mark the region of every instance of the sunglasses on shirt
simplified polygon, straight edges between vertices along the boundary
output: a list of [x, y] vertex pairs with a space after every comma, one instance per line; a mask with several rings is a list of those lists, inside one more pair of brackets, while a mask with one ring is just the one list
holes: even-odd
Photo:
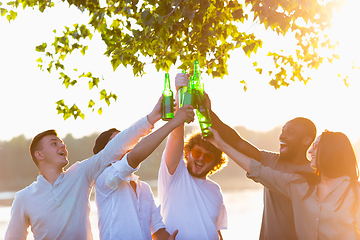
[[213, 154], [209, 153], [205, 153], [200, 150], [201, 149], [193, 148], [191, 151], [191, 155], [195, 158], [200, 158], [203, 154], [203, 158], [206, 163], [210, 163], [211, 162], [215, 159], [215, 156]]

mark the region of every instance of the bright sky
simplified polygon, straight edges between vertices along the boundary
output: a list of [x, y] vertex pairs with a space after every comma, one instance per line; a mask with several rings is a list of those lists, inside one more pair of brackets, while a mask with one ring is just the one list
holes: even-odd
[[[0, 122], [0, 140], [9, 140], [22, 134], [30, 139], [40, 132], [52, 128], [56, 129], [62, 138], [69, 132], [78, 138], [113, 127], [123, 130], [135, 121], [150, 112], [160, 96], [163, 88], [164, 72], [157, 72], [151, 64], [146, 67], [147, 74], [142, 77], [134, 77], [130, 68], [126, 69], [120, 66], [116, 72], [111, 71], [110, 60], [102, 55], [105, 48], [104, 44], [96, 38], [85, 57], [73, 56], [67, 60], [72, 60], [73, 68], [66, 62], [69, 69], [77, 68], [79, 73], [91, 71], [98, 76], [103, 76], [107, 80], [100, 83], [100, 88], [88, 91], [87, 80], [66, 90], [56, 74], [49, 74], [38, 69], [35, 60], [43, 56], [35, 51], [35, 47], [43, 42], [53, 41], [52, 29], [62, 30], [64, 26], [70, 26], [76, 22], [87, 22], [87, 16], [82, 16], [78, 10], [65, 8], [61, 11], [57, 8], [42, 14], [31, 10], [19, 11], [18, 18], [10, 24], [4, 17], [0, 18], [0, 105], [1, 109]], [[212, 108], [224, 122], [231, 126], [242, 125], [249, 129], [267, 131], [297, 116], [307, 117], [314, 121], [320, 131], [326, 129], [345, 132], [354, 143], [360, 136], [360, 111], [358, 106], [360, 89], [360, 70], [351, 70], [352, 60], [357, 58], [356, 65], [360, 66], [359, 32], [354, 28], [360, 21], [359, 14], [355, 11], [360, 8], [360, 0], [348, 0], [347, 3], [333, 19], [332, 33], [340, 43], [339, 50], [344, 58], [335, 64], [325, 64], [317, 71], [313, 72], [313, 80], [305, 86], [301, 83], [294, 83], [289, 87], [275, 90], [268, 84], [270, 80], [267, 74], [258, 75], [251, 64], [262, 59], [243, 57], [242, 49], [231, 52], [231, 58], [228, 63], [230, 74], [222, 79], [214, 79], [203, 74], [205, 88], [212, 101]], [[118, 98], [117, 102], [103, 108], [103, 114], [100, 116], [87, 110], [87, 103], [90, 98], [98, 99], [98, 92], [104, 88], [117, 94]], [[74, 101], [86, 114], [85, 120], [72, 118], [64, 121], [61, 115], [57, 115], [55, 102], [63, 98], [70, 107]], [[267, 52], [270, 45], [281, 49], [288, 44], [288, 39], [282, 40], [271, 34], [265, 34], [262, 27], [254, 26], [250, 28], [246, 26], [248, 30], [260, 34], [264, 41], [263, 51]], [[348, 71], [350, 86], [347, 88], [337, 73]], [[170, 72], [172, 87], [174, 91], [174, 78], [178, 70], [174, 66]], [[243, 78], [248, 82], [248, 91], [244, 92], [240, 82]], [[160, 121], [155, 127], [160, 127], [164, 123]]]

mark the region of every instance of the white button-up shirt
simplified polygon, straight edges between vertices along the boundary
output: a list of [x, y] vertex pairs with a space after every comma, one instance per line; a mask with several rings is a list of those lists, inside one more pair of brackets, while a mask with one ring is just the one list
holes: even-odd
[[[126, 153], [122, 160], [116, 162], [106, 169], [103, 172], [98, 178], [95, 185], [96, 191], [96, 203], [98, 208], [100, 239], [107, 240], [123, 239], [126, 240], [151, 240], [154, 233], [160, 229], [165, 227], [160, 214], [160, 208], [156, 207], [151, 189], [147, 183], [137, 180], [138, 177], [132, 173], [137, 170], [129, 166]], [[133, 188], [130, 184], [130, 180], [136, 182], [136, 195]]]
[[54, 240], [60, 239], [69, 240], [88, 240], [92, 238], [89, 216], [90, 210], [89, 195], [96, 179], [103, 170], [122, 156], [137, 143], [140, 138], [150, 132], [153, 127], [147, 120], [146, 116], [127, 129], [116, 135], [112, 141], [110, 141], [102, 151], [86, 160], [74, 164], [59, 176], [52, 186], [42, 175], [38, 176], [36, 181], [29, 186], [17, 193], [13, 202], [11, 213], [11, 217], [5, 237], [6, 240], [16, 239], [17, 240], [25, 240], [30, 226], [35, 239]]

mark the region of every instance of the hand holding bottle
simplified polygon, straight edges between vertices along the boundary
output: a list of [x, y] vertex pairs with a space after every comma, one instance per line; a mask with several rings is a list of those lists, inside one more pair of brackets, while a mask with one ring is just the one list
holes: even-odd
[[162, 118], [162, 101], [164, 97], [162, 93], [158, 101], [151, 112], [147, 115], [148, 120], [150, 124], [154, 125], [156, 122]]
[[223, 149], [226, 144], [226, 142], [224, 141], [216, 130], [210, 127], [209, 129], [212, 134], [212, 137], [210, 138], [208, 138], [205, 140], [211, 143], [216, 147], [221, 150]]
[[173, 120], [171, 121], [176, 121], [177, 125], [179, 125], [185, 122], [190, 123], [194, 121], [195, 114], [194, 112], [194, 108], [189, 104], [187, 104], [182, 107], [178, 109], [175, 115]]
[[177, 91], [182, 87], [186, 87], [188, 86], [189, 78], [190, 75], [185, 73], [178, 73], [175, 78], [175, 83], [176, 91]]

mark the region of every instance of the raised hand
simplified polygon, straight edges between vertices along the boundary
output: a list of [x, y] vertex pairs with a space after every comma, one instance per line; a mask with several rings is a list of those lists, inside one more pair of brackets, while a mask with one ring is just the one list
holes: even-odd
[[158, 101], [151, 112], [147, 115], [149, 123], [151, 123], [153, 125], [159, 120], [160, 120], [162, 116], [161, 107], [163, 97], [164, 97], [162, 93]]
[[176, 91], [178, 91], [181, 87], [188, 86], [189, 78], [190, 75], [188, 74], [182, 73], [178, 73], [175, 78], [175, 83]]
[[207, 93], [205, 91], [204, 93], [204, 104], [206, 108], [210, 111], [211, 109], [211, 101]]
[[223, 144], [226, 144], [222, 138], [221, 138], [219, 134], [215, 129], [211, 128], [208, 129], [213, 133], [213, 137], [208, 138], [205, 140], [211, 143], [216, 147], [221, 150], [222, 150], [223, 146], [225, 145]]
[[195, 114], [194, 112], [194, 108], [189, 104], [187, 104], [182, 107], [178, 109], [174, 117], [173, 121], [176, 121], [178, 124], [179, 125], [185, 122], [190, 123], [194, 121]]

